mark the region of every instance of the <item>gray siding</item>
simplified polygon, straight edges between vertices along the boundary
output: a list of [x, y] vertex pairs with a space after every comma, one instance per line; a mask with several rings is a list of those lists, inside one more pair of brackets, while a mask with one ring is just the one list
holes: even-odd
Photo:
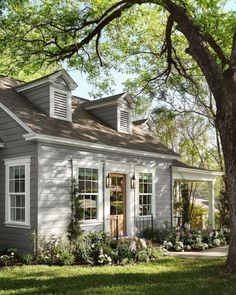
[[[39, 173], [38, 218], [38, 227], [40, 232], [59, 234], [65, 233], [67, 228], [70, 212], [70, 182], [71, 172], [69, 160], [71, 159], [92, 162], [96, 163], [104, 161], [113, 161], [115, 166], [121, 165], [121, 162], [128, 163], [145, 167], [150, 167], [155, 171], [154, 175], [155, 191], [156, 214], [155, 227], [163, 227], [166, 223], [170, 226], [171, 217], [170, 162], [150, 159], [142, 160], [144, 159], [129, 156], [119, 155], [115, 156], [109, 153], [103, 154], [92, 151], [60, 146], [49, 145], [43, 144], [39, 144], [38, 160], [39, 166]], [[103, 230], [103, 224], [90, 224], [89, 226], [84, 225], [84, 230]], [[104, 195], [103, 200], [104, 203]]]
[[50, 115], [50, 87], [49, 83], [47, 84], [41, 85], [25, 91], [23, 93], [24, 96], [28, 98], [28, 100], [32, 102], [34, 104], [39, 107], [39, 109], [43, 111], [45, 114]]
[[[0, 148], [0, 248], [15, 247], [21, 252], [27, 252], [32, 249], [32, 234], [37, 227], [37, 159], [36, 155], [37, 149], [36, 143], [26, 142], [22, 136], [26, 131], [6, 113], [0, 108], [0, 137], [3, 141], [5, 145], [4, 148]], [[31, 156], [31, 182], [30, 189], [31, 193], [30, 198], [30, 214], [31, 228], [27, 229], [8, 227], [4, 226], [5, 218], [5, 170], [4, 159], [19, 157], [23, 157], [24, 156]]]
[[117, 130], [117, 123], [118, 125], [117, 119], [118, 121], [117, 114], [117, 105], [113, 105], [113, 106], [98, 108], [100, 109], [94, 109], [88, 110], [100, 119], [106, 123], [112, 128], [116, 130]]

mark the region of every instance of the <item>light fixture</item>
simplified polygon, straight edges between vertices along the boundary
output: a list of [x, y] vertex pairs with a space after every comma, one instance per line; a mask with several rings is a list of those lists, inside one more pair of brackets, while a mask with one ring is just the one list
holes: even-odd
[[131, 189], [134, 189], [136, 184], [136, 179], [134, 174], [131, 179], [130, 185]]
[[106, 177], [106, 188], [110, 188], [111, 186], [111, 178], [109, 172]]

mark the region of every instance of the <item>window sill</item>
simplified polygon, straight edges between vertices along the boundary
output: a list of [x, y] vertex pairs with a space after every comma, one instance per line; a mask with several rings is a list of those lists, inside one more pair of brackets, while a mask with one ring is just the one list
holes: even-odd
[[102, 224], [103, 224], [103, 221], [100, 221], [96, 219], [92, 219], [90, 220], [81, 220], [81, 226], [87, 226], [97, 224], [97, 225]]
[[142, 216], [138, 215], [136, 218], [142, 219], [154, 217], [153, 218], [155, 217], [154, 213], [153, 215], [140, 215]]
[[20, 228], [25, 229], [30, 229], [31, 227], [30, 225], [26, 224], [16, 223], [10, 222], [6, 222], [4, 223], [6, 227]]

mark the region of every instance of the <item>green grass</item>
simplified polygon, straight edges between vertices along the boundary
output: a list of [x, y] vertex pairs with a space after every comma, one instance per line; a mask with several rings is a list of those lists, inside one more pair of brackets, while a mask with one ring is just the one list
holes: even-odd
[[51, 294], [117, 294], [128, 294], [132, 295], [141, 294], [149, 295], [153, 294], [157, 295], [161, 294], [168, 295], [219, 295], [232, 295], [236, 294], [236, 279], [227, 279], [220, 275], [220, 271], [225, 259], [205, 260], [182, 259], [166, 257], [149, 263], [143, 263], [135, 265], [121, 266], [89, 267], [74, 266], [62, 267], [38, 266], [26, 266], [0, 269], [0, 295], [24, 294], [31, 295], [42, 294], [46, 295]]

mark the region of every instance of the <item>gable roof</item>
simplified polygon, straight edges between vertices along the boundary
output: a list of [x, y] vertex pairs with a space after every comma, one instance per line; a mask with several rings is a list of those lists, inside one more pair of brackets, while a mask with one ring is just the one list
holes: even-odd
[[154, 138], [147, 134], [137, 127], [133, 127], [133, 134], [126, 134], [114, 131], [114, 130], [106, 125], [96, 117], [84, 109], [83, 104], [78, 103], [78, 107], [74, 110], [72, 122], [65, 121], [52, 118], [43, 113], [25, 97], [21, 93], [17, 93], [14, 88], [22, 83], [6, 77], [0, 77], [0, 106], [3, 105], [7, 108], [28, 127], [31, 132], [51, 136], [55, 136], [67, 139], [77, 140], [94, 143], [103, 144], [113, 147], [123, 148], [160, 154], [168, 155], [174, 158], [180, 156], [179, 155], [162, 144], [157, 142]]
[[58, 77], [63, 77], [66, 82], [67, 82], [70, 89], [73, 90], [78, 86], [76, 83], [68, 73], [63, 69], [64, 70], [60, 70], [56, 71], [53, 73], [31, 81], [30, 82], [22, 83], [15, 88], [15, 89], [17, 92], [21, 92], [32, 87], [36, 86], [41, 85], [48, 82], [55, 82]]
[[84, 103], [83, 102], [83, 107], [86, 109], [94, 108], [102, 106], [106, 104], [113, 104], [117, 103], [123, 99], [126, 99], [131, 107], [133, 107], [134, 102], [133, 99], [128, 93], [124, 92], [125, 93], [122, 93], [106, 97], [104, 97], [99, 99], [88, 101]]

